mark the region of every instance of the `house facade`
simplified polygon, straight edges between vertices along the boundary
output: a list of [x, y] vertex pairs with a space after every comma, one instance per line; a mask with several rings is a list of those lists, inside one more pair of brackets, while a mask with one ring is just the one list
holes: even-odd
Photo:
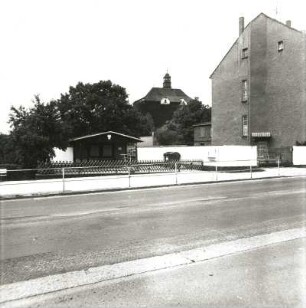
[[142, 141], [138, 138], [111, 131], [108, 131], [95, 134], [74, 138], [70, 140], [70, 145], [73, 150], [73, 161], [78, 162], [84, 161], [99, 160], [121, 160], [126, 158], [137, 159], [137, 143]]
[[298, 141], [306, 141], [306, 34], [293, 28], [290, 21], [282, 23], [261, 13], [244, 28], [244, 18], [239, 19], [239, 36], [210, 77], [212, 81], [212, 145], [258, 145], [258, 156], [267, 156], [272, 152], [278, 151], [280, 155], [290, 155], [287, 150]]
[[193, 124], [194, 136], [194, 146], [200, 146], [202, 145], [207, 146], [211, 145], [211, 122], [204, 122], [206, 123], [202, 123], [194, 125]]
[[174, 113], [181, 105], [185, 105], [187, 103], [192, 99], [187, 95], [180, 89], [176, 89], [172, 88], [171, 81], [171, 77], [167, 72], [164, 77], [163, 87], [154, 87], [148, 92], [146, 96], [134, 102], [134, 107], [144, 115], [150, 114], [154, 123], [155, 128], [158, 128], [165, 124], [165, 122], [171, 119]]

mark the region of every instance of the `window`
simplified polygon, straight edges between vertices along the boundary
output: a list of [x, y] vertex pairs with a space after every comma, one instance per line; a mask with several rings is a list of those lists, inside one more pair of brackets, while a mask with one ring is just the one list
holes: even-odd
[[242, 59], [244, 59], [248, 58], [248, 48], [243, 48], [242, 51]]
[[248, 135], [248, 117], [247, 115], [243, 115], [242, 118], [242, 135], [243, 137], [247, 137]]
[[83, 145], [83, 147], [81, 144], [81, 150], [80, 148], [81, 155], [81, 159], [83, 160], [87, 160], [88, 158], [88, 149], [87, 147]]
[[100, 153], [99, 154], [100, 150], [99, 152], [99, 146], [95, 144], [94, 144], [90, 146], [90, 158], [98, 158]]
[[167, 105], [170, 104], [170, 100], [166, 97], [167, 98], [162, 98], [161, 100], [161, 104]]
[[246, 80], [242, 80], [242, 102], [247, 102], [248, 98], [248, 81]]
[[186, 105], [187, 104], [185, 100], [184, 99], [180, 99], [180, 105]]
[[113, 155], [113, 149], [112, 145], [106, 145], [108, 144], [104, 145], [103, 146], [103, 157], [112, 157]]
[[283, 41], [279, 41], [278, 44], [278, 52], [279, 52], [283, 51], [284, 47], [284, 42]]

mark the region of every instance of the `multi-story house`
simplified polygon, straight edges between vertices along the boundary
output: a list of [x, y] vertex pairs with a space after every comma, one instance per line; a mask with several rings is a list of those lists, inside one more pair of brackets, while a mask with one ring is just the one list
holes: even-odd
[[239, 36], [210, 77], [212, 81], [212, 145], [257, 145], [259, 156], [267, 156], [275, 151], [283, 157], [290, 155], [290, 149], [297, 141], [302, 142], [306, 140], [306, 33], [292, 28], [290, 20], [284, 24], [261, 13], [245, 27], [243, 16], [239, 20]]

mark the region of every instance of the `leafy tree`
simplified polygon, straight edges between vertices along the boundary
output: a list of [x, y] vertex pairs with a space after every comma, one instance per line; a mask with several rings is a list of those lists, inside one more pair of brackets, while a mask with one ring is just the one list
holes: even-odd
[[14, 147], [11, 136], [6, 134], [0, 134], [0, 163], [1, 165], [8, 164], [14, 164], [16, 160], [16, 156], [15, 154]]
[[16, 158], [16, 162], [24, 168], [36, 168], [38, 161], [49, 161], [54, 155], [54, 146], [64, 150], [68, 144], [68, 131], [66, 128], [65, 124], [61, 119], [60, 114], [55, 101], [45, 104], [41, 103], [39, 96], [35, 96], [33, 101], [34, 105], [31, 109], [27, 109], [21, 106], [19, 108], [11, 107], [10, 122], [12, 129], [11, 136], [14, 147]]
[[124, 88], [109, 81], [102, 81], [92, 84], [84, 84], [80, 82], [74, 87], [70, 87], [69, 92], [62, 95], [58, 102], [58, 106], [63, 120], [70, 127], [71, 133], [71, 137], [75, 137], [110, 130], [124, 133], [136, 136], [147, 134], [151, 132], [151, 128], [147, 118], [134, 109], [128, 102], [128, 96]]
[[193, 145], [193, 125], [205, 122], [209, 122], [211, 119], [211, 107], [202, 104], [198, 99], [195, 99], [175, 111], [171, 120], [164, 125], [164, 126], [157, 130], [156, 135], [157, 140], [159, 144], [163, 145], [178, 144], [182, 144]]
[[184, 140], [182, 135], [180, 132], [179, 126], [172, 120], [170, 121], [169, 121], [164, 125], [158, 129], [157, 130], [155, 135], [157, 140], [158, 144], [163, 145], [175, 145], [184, 144]]
[[[118, 85], [112, 84], [112, 81], [102, 81], [92, 84], [87, 84], [79, 83], [74, 87], [70, 87], [68, 93], [62, 94], [59, 100], [50, 102], [46, 104], [41, 102], [39, 96], [34, 97], [34, 107], [27, 109], [21, 106], [17, 108], [11, 107], [10, 122], [12, 129], [10, 137], [15, 158], [15, 162], [26, 168], [35, 168], [38, 162], [50, 160], [54, 155], [54, 147], [65, 149], [67, 146], [70, 138], [103, 131], [111, 130], [137, 136], [150, 134], [152, 124], [149, 117], [142, 115], [128, 103], [126, 90]], [[7, 142], [6, 138], [1, 138], [0, 142]], [[0, 158], [5, 156], [3, 151], [2, 151]]]

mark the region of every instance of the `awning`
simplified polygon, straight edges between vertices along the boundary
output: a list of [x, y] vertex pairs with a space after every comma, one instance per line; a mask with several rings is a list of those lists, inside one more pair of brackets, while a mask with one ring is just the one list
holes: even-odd
[[252, 132], [251, 136], [255, 138], [270, 138], [271, 136], [271, 132]]

